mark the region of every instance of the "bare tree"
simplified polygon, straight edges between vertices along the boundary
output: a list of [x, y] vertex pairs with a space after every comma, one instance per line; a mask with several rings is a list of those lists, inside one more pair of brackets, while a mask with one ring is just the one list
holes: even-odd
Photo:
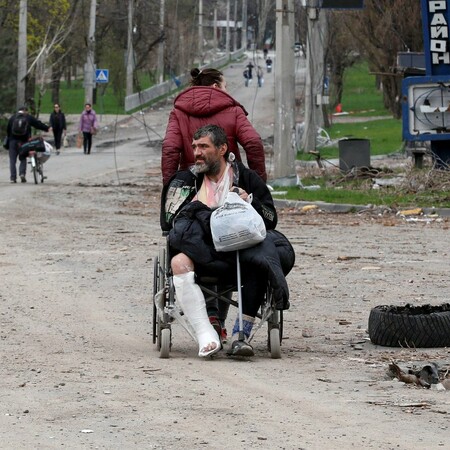
[[401, 86], [402, 74], [396, 73], [396, 59], [398, 51], [421, 51], [423, 47], [423, 42], [421, 18], [421, 7], [420, 2], [407, 0], [366, 0], [364, 9], [357, 12], [351, 12], [347, 14], [346, 25], [360, 51], [365, 55], [369, 63], [369, 68], [378, 75], [382, 85], [384, 104], [396, 118], [401, 118]]
[[327, 15], [328, 31], [328, 35], [327, 43], [325, 47], [325, 63], [328, 68], [329, 81], [331, 101], [331, 107], [333, 108], [338, 104], [342, 102], [342, 98], [344, 87], [344, 72], [358, 60], [360, 55], [357, 46], [353, 37], [349, 32], [345, 24], [346, 13], [339, 11], [332, 11], [331, 9]]
[[257, 2], [258, 14], [257, 19], [258, 17], [258, 26], [257, 31], [256, 42], [258, 47], [263, 48], [266, 37], [266, 27], [268, 19], [269, 13], [275, 15], [275, 0], [258, 0]]

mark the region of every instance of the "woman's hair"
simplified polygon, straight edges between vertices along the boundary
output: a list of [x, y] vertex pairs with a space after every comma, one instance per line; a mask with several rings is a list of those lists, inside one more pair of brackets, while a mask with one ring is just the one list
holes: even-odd
[[191, 77], [190, 84], [192, 86], [211, 86], [216, 83], [220, 85], [223, 81], [223, 73], [216, 69], [208, 68], [201, 70], [197, 68], [193, 68], [190, 73]]

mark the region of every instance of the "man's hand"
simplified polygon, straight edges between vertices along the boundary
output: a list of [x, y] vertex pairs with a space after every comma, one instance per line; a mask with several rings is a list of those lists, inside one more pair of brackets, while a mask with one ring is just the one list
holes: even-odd
[[234, 192], [238, 194], [243, 200], [247, 200], [248, 196], [248, 194], [245, 190], [235, 186], [234, 185], [231, 189], [231, 192]]

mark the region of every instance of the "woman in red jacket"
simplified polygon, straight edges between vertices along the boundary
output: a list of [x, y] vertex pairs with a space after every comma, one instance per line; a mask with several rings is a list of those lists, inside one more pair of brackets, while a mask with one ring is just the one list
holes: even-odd
[[185, 170], [194, 164], [194, 157], [191, 145], [194, 132], [199, 128], [208, 124], [218, 125], [226, 131], [230, 151], [235, 154], [237, 160], [241, 160], [238, 144], [242, 146], [245, 151], [249, 168], [254, 170], [265, 182], [267, 179], [264, 149], [261, 138], [247, 118], [248, 114], [244, 107], [226, 92], [226, 82], [222, 72], [216, 69], [208, 68], [201, 70], [194, 68], [191, 72], [191, 86], [177, 96], [174, 102], [174, 107], [170, 114], [166, 133], [162, 147], [162, 173], [164, 186], [178, 170]]

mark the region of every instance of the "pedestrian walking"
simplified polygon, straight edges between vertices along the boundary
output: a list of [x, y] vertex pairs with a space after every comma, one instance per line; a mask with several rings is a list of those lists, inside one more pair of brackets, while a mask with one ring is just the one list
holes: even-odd
[[248, 87], [249, 83], [248, 69], [245, 69], [243, 73], [244, 81], [245, 86]]
[[226, 89], [226, 81], [222, 72], [213, 68], [200, 69], [194, 67], [191, 71], [191, 86], [179, 94], [174, 101], [174, 107], [170, 114], [165, 136], [162, 147], [162, 169], [163, 181], [165, 185], [178, 170], [186, 170], [196, 162], [192, 148], [192, 137], [195, 131], [200, 127], [207, 124], [216, 124], [225, 129], [229, 140], [230, 151], [235, 154], [237, 160], [241, 160], [239, 145], [244, 149], [249, 167], [254, 170], [265, 181], [267, 180], [264, 147], [260, 136], [248, 119], [248, 114], [244, 107], [229, 94]]
[[56, 150], [56, 154], [59, 155], [61, 146], [62, 138], [66, 136], [66, 123], [65, 114], [62, 112], [59, 104], [55, 103], [53, 112], [50, 115], [49, 122], [53, 132], [55, 148]]
[[[18, 112], [9, 119], [7, 127], [7, 134], [9, 145], [10, 177], [10, 183], [17, 183], [17, 159], [19, 155], [21, 146], [29, 140], [32, 134], [32, 128], [48, 132], [51, 128], [28, 113], [28, 108], [24, 106], [19, 108]], [[26, 183], [26, 176], [27, 160], [25, 159], [21, 160], [19, 166], [19, 175], [22, 183]]]
[[92, 105], [89, 103], [85, 103], [85, 108], [80, 117], [79, 130], [83, 135], [83, 146], [84, 154], [90, 154], [92, 146], [92, 138], [96, 133], [98, 128], [98, 124], [95, 111], [92, 109]]
[[263, 76], [263, 71], [262, 67], [258, 65], [257, 68], [256, 72], [257, 76], [258, 87], [262, 87], [264, 81]]
[[252, 62], [250, 60], [246, 67], [248, 74], [248, 79], [250, 83], [253, 78], [253, 70], [254, 66]]

